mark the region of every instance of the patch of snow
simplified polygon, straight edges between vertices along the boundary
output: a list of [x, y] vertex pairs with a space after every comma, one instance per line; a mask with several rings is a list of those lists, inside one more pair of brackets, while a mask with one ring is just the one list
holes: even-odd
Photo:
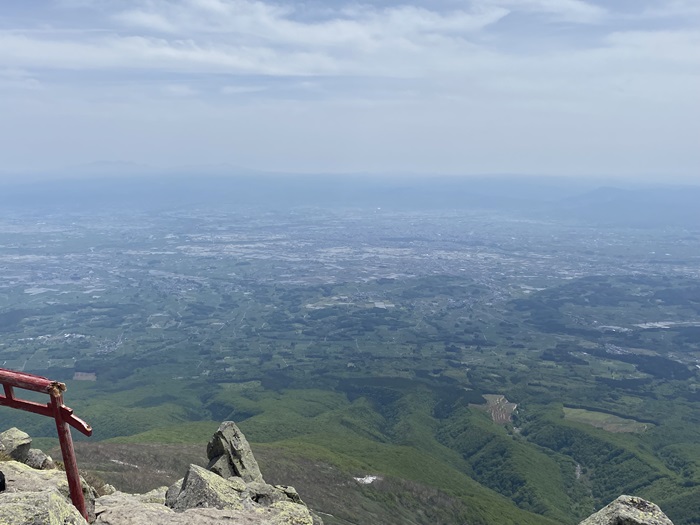
[[133, 464], [114, 459], [112, 459], [108, 460], [119, 465], [126, 466], [138, 469], [141, 468], [137, 465]]
[[378, 480], [382, 479], [378, 476], [369, 475], [362, 477], [354, 477], [354, 478], [358, 483], [366, 485], [370, 484], [377, 480]]

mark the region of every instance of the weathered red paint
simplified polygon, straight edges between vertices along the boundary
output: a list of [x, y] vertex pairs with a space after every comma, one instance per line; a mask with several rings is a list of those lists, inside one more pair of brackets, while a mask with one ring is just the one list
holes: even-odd
[[[73, 414], [73, 410], [63, 404], [63, 392], [67, 389], [65, 384], [39, 376], [0, 368], [0, 383], [3, 387], [4, 395], [0, 395], [0, 405], [22, 410], [54, 418], [55, 420], [70, 492], [71, 499], [74, 505], [83, 516], [88, 520], [88, 515], [83, 494], [69, 425], [88, 436], [92, 436], [92, 428], [85, 422]], [[48, 394], [51, 402], [43, 404], [15, 397], [14, 387]]]

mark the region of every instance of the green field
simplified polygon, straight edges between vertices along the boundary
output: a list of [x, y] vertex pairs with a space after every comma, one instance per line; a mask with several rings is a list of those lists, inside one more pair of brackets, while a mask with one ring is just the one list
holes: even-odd
[[648, 431], [653, 425], [649, 423], [641, 423], [632, 419], [628, 419], [609, 414], [582, 409], [577, 409], [564, 407], [564, 415], [565, 419], [590, 425], [610, 432], [619, 433], [640, 433]]

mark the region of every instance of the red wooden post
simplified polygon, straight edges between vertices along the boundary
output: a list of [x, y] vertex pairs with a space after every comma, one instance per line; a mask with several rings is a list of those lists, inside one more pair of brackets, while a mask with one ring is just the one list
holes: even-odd
[[63, 402], [62, 394], [58, 392], [55, 394], [51, 393], [51, 404], [54, 415], [59, 440], [71, 498], [74, 505], [83, 516], [88, 520], [88, 515], [83, 495], [81, 482], [76, 459], [69, 425], [63, 420], [61, 409]]
[[[0, 382], [3, 386], [4, 396], [0, 395], [0, 405], [27, 411], [54, 418], [55, 420], [72, 502], [77, 509], [87, 520], [88, 516], [83, 493], [69, 425], [88, 436], [92, 435], [92, 429], [89, 425], [73, 414], [73, 410], [63, 404], [63, 392], [67, 389], [65, 384], [39, 376], [0, 368]], [[15, 398], [13, 387], [45, 393], [50, 396], [50, 402], [45, 405], [31, 401]]]

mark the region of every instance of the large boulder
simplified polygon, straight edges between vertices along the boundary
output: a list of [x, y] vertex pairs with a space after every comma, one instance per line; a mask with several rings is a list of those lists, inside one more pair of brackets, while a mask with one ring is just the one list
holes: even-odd
[[26, 462], [29, 451], [31, 447], [32, 440], [29, 435], [15, 427], [0, 433], [0, 450], [4, 452], [15, 460], [23, 463]]
[[87, 525], [86, 521], [73, 505], [55, 489], [46, 491], [3, 494], [0, 500], [0, 523], [16, 525], [58, 524], [65, 525]]
[[[67, 481], [64, 472], [56, 470], [37, 470], [16, 461], [8, 461], [1, 464], [6, 480], [6, 490], [0, 494], [0, 523], [6, 523], [14, 525], [59, 524], [68, 525], [85, 525], [86, 521], [75, 508], [70, 501]], [[88, 506], [94, 503], [89, 489], [86, 485], [84, 492]]]
[[224, 478], [238, 477], [247, 482], [264, 482], [261, 472], [250, 447], [244, 435], [239, 429], [234, 422], [228, 421], [222, 423], [207, 445], [207, 454], [209, 461], [208, 469]]
[[658, 506], [641, 498], [623, 495], [599, 511], [580, 523], [579, 525], [674, 525], [671, 521], [661, 510]]

